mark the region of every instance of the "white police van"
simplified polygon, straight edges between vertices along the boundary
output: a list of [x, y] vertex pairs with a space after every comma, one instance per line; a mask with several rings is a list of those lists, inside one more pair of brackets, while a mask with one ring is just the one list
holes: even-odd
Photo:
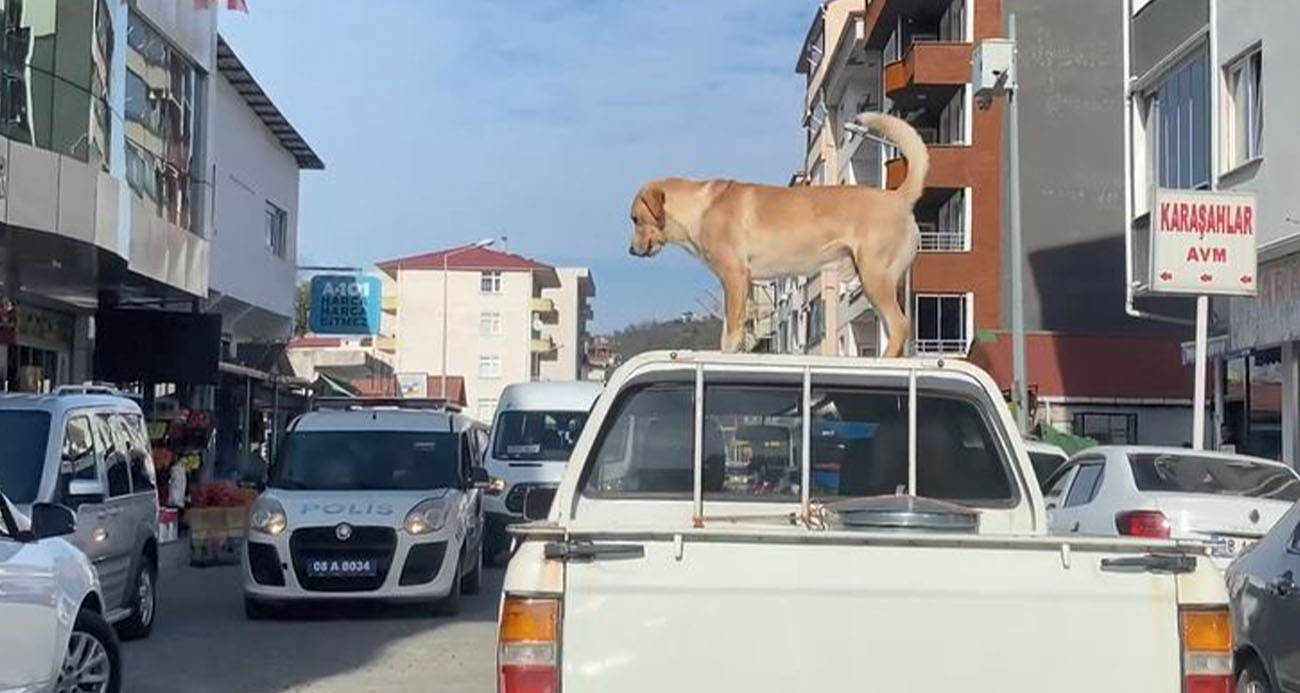
[[294, 421], [270, 470], [267, 487], [251, 509], [249, 534], [243, 558], [246, 615], [251, 619], [266, 617], [274, 606], [289, 602], [352, 599], [436, 602], [446, 614], [457, 613], [461, 593], [475, 594], [480, 588], [483, 560], [483, 505], [481, 493], [489, 478], [480, 463], [488, 442], [487, 427], [456, 411], [436, 408], [410, 409], [412, 400], [361, 400], [365, 404], [308, 412]]

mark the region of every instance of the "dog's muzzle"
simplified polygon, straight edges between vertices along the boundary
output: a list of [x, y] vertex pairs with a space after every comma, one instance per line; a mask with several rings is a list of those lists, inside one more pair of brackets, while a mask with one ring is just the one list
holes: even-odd
[[630, 245], [628, 249], [630, 255], [638, 257], [642, 257], [647, 254], [638, 250], [635, 245]]

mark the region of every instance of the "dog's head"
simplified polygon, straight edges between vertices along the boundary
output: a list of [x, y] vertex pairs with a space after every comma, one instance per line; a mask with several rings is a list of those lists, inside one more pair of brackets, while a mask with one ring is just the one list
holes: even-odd
[[665, 202], [665, 193], [661, 187], [651, 184], [642, 188], [635, 197], [630, 210], [630, 216], [634, 226], [634, 235], [629, 248], [629, 254], [641, 257], [651, 257], [658, 253], [667, 242]]

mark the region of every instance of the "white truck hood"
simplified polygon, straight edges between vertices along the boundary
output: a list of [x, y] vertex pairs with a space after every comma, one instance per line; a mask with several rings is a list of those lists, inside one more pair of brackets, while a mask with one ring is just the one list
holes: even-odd
[[441, 489], [410, 491], [329, 491], [291, 490], [270, 488], [263, 494], [263, 498], [276, 500], [281, 504], [287, 517], [289, 529], [308, 526], [331, 526], [344, 522], [358, 526], [370, 525], [400, 527], [409, 511], [417, 504], [427, 499], [448, 497], [454, 492], [450, 489]]

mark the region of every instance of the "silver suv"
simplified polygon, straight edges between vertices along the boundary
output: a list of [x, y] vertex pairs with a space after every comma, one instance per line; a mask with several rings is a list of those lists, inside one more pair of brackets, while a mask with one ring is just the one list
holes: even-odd
[[68, 539], [88, 556], [97, 571], [105, 603], [104, 613], [124, 638], [140, 638], [149, 635], [155, 618], [158, 559], [156, 478], [144, 418], [138, 404], [108, 387], [65, 386], [48, 395], [0, 395], [0, 487], [21, 512], [28, 514], [35, 503], [58, 503], [76, 511], [76, 532]]

